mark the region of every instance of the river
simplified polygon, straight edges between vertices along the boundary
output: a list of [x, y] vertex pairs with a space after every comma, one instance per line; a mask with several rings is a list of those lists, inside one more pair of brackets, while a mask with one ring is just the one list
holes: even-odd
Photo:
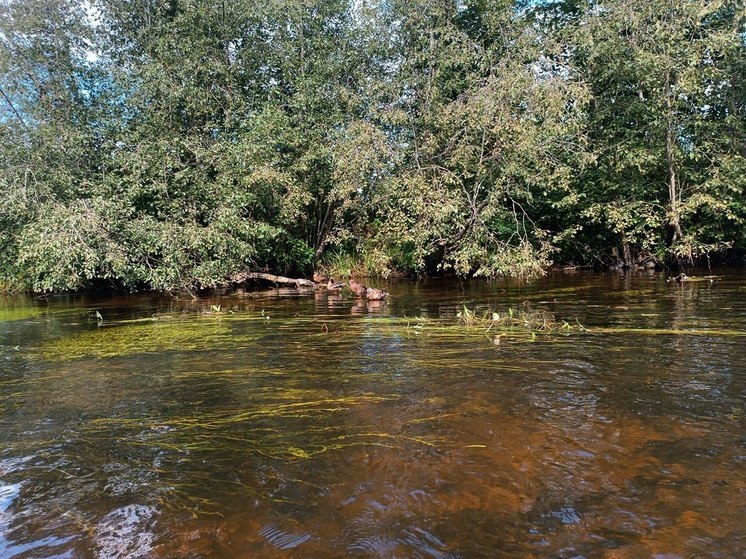
[[[529, 284], [435, 279], [391, 283], [388, 301], [368, 303], [322, 291], [305, 296], [289, 290], [216, 294], [195, 299], [150, 294], [125, 296], [9, 297], [0, 299], [0, 558], [333, 558], [337, 557], [434, 558], [625, 558], [744, 557], [746, 546], [746, 272], [731, 270], [698, 271], [696, 281], [670, 282], [663, 273], [555, 273]], [[553, 318], [552, 331], [518, 325], [527, 308]], [[485, 321], [463, 325], [464, 306]], [[516, 317], [509, 328], [489, 319]]]

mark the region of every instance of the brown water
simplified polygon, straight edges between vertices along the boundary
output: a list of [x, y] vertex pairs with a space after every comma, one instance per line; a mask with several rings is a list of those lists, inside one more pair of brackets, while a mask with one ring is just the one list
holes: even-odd
[[[318, 294], [301, 297], [291, 291], [182, 300], [152, 296], [0, 300], [0, 557], [35, 558], [315, 558], [358, 557], [447, 558], [502, 557], [611, 558], [746, 557], [746, 433], [744, 421], [746, 382], [746, 272], [730, 270], [703, 281], [673, 284], [662, 275], [556, 274], [528, 286], [435, 280], [394, 284], [389, 302], [376, 304]], [[459, 326], [456, 314], [464, 304], [481, 312], [526, 308], [524, 301], [570, 324], [552, 333]]]

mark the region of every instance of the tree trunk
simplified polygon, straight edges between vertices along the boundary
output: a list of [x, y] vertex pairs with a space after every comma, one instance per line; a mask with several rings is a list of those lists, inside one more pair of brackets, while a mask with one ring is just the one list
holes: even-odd
[[627, 268], [633, 268], [633, 260], [632, 251], [629, 242], [625, 240], [622, 244], [623, 250], [623, 256], [624, 266]]
[[331, 203], [329, 201], [324, 217], [318, 222], [316, 238], [314, 242], [314, 265], [319, 261], [325, 249], [328, 242], [328, 238], [334, 222], [334, 210]]
[[680, 224], [679, 208], [680, 188], [678, 177], [678, 171], [675, 159], [675, 142], [676, 142], [673, 118], [673, 111], [670, 82], [670, 71], [666, 73], [665, 91], [667, 110], [666, 135], [666, 154], [668, 170], [669, 204], [669, 223], [673, 231], [671, 245], [682, 238], [682, 232]]
[[309, 280], [301, 278], [290, 278], [266, 273], [252, 272], [241, 272], [231, 277], [230, 280], [235, 283], [242, 283], [248, 280], [258, 280], [270, 283], [284, 285], [293, 285], [299, 288], [304, 287], [315, 288], [316, 284]]

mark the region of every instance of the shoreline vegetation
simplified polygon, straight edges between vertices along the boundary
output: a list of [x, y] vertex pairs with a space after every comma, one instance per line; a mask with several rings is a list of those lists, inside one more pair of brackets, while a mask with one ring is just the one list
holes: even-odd
[[235, 275], [267, 274], [303, 279], [318, 271], [341, 282], [351, 277], [433, 276], [534, 278], [555, 266], [602, 269], [666, 268], [673, 277], [689, 265], [745, 262], [746, 232], [746, 5], [731, 0], [565, 0], [484, 2], [476, 0], [288, 0], [284, 2], [161, 0], [134, 3], [121, 0], [6, 0], [0, 8], [0, 292], [139, 291], [197, 291], [228, 285]]

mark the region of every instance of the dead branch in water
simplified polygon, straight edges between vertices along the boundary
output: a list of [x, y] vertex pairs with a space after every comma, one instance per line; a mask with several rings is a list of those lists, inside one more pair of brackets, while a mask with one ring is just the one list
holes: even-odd
[[317, 284], [309, 280], [301, 278], [291, 278], [265, 273], [244, 271], [235, 275], [230, 278], [233, 283], [243, 283], [249, 280], [257, 280], [269, 283], [284, 285], [292, 285], [298, 288], [316, 288]]

